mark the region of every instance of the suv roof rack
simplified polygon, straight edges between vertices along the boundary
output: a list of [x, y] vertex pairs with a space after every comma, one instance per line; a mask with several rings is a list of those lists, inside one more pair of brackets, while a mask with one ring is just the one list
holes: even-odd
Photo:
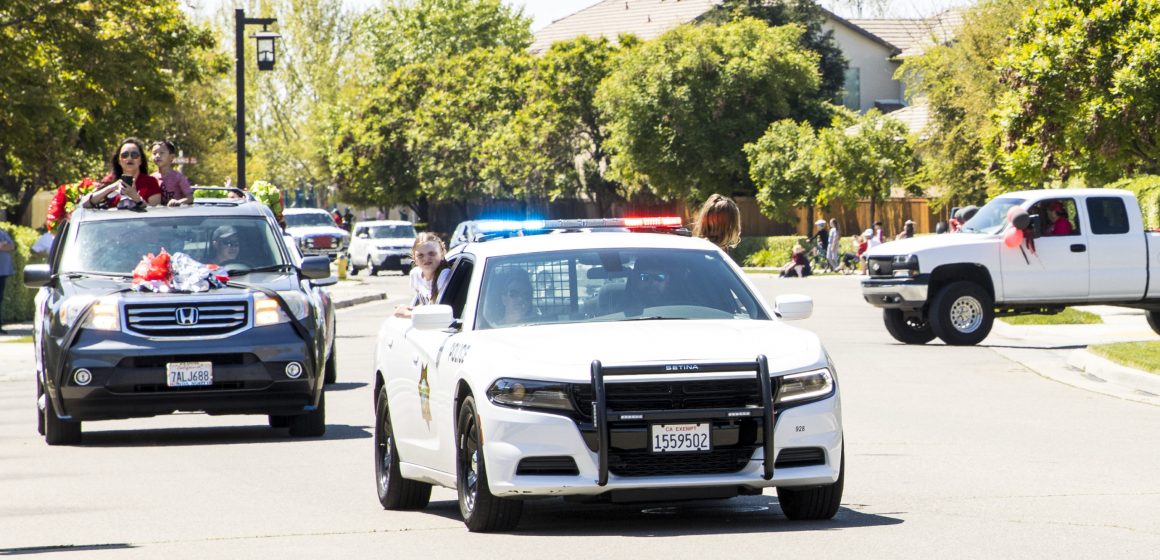
[[690, 230], [684, 226], [683, 221], [680, 217], [627, 217], [619, 218], [529, 220], [478, 220], [480, 229], [470, 241], [479, 242], [503, 238], [554, 233], [605, 232], [610, 231], [648, 233], [664, 233], [691, 236]]

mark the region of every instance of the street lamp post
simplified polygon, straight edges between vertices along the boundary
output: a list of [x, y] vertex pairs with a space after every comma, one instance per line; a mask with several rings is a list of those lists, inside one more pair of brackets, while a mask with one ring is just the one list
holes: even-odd
[[246, 156], [245, 142], [244, 55], [244, 29], [246, 25], [263, 25], [263, 30], [253, 36], [256, 40], [257, 46], [258, 67], [260, 71], [272, 70], [275, 62], [275, 40], [281, 36], [276, 33], [270, 32], [265, 28], [277, 22], [276, 18], [246, 18], [244, 9], [236, 9], [235, 14], [236, 89], [236, 130], [237, 152], [237, 187], [246, 190], [245, 160]]

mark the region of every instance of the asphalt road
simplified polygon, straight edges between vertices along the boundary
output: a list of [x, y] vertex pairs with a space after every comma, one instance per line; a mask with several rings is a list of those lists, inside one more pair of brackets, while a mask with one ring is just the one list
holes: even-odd
[[[1160, 495], [1160, 407], [1110, 397], [1053, 381], [1001, 355], [1012, 344], [999, 338], [971, 348], [898, 345], [883, 331], [879, 312], [860, 301], [855, 278], [780, 279], [756, 274], [754, 280], [770, 302], [777, 293], [806, 293], [815, 299], [815, 316], [798, 324], [819, 333], [838, 367], [846, 432], [847, 476], [842, 510], [829, 522], [796, 523], [784, 519], [774, 494], [723, 501], [642, 507], [573, 505], [555, 499], [530, 504], [515, 534], [470, 535], [461, 524], [452, 490], [435, 490], [430, 507], [420, 512], [386, 512], [375, 499], [372, 454], [371, 363], [376, 327], [399, 298], [339, 311], [339, 384], [329, 391], [327, 436], [297, 441], [267, 427], [265, 417], [188, 415], [86, 424], [83, 447], [47, 447], [35, 432], [34, 386], [28, 381], [0, 381], [0, 556], [83, 558], [316, 558], [388, 556], [396, 558], [723, 558], [736, 556], [874, 558], [1155, 558], [1160, 546], [1160, 517], [1155, 504]], [[397, 275], [369, 280], [394, 295], [405, 293], [405, 279]]]

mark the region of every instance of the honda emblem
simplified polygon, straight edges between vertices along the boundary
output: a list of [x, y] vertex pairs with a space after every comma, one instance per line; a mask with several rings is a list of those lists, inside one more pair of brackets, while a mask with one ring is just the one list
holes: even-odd
[[175, 309], [175, 317], [178, 325], [187, 326], [196, 325], [199, 320], [199, 310], [194, 307], [184, 307]]

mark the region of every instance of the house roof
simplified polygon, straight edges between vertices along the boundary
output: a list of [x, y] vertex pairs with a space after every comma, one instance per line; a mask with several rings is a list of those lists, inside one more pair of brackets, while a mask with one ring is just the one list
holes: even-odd
[[953, 9], [944, 11], [928, 18], [918, 19], [850, 19], [850, 23], [888, 42], [899, 50], [901, 58], [920, 55], [928, 47], [935, 44], [942, 44], [950, 41], [963, 21], [961, 10]]
[[605, 37], [613, 41], [621, 34], [630, 33], [644, 40], [652, 39], [679, 25], [694, 21], [711, 9], [721, 4], [722, 0], [602, 0], [569, 16], [556, 20], [536, 33], [530, 52], [537, 53], [545, 51], [554, 42], [568, 40], [584, 35], [594, 38]]

